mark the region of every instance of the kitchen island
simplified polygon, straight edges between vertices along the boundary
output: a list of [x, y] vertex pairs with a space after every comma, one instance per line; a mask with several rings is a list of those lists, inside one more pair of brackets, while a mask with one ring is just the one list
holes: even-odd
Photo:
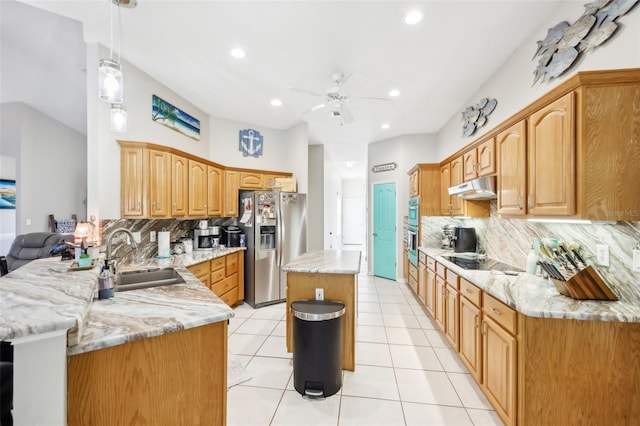
[[[437, 282], [445, 282], [444, 296], [436, 302], [436, 308], [426, 308], [436, 316], [444, 319], [437, 323], [443, 328], [452, 345], [506, 425], [573, 424], [602, 424], [635, 425], [640, 417], [640, 371], [637, 367], [640, 354], [640, 306], [618, 293], [619, 301], [577, 300], [561, 295], [547, 279], [524, 273], [512, 276], [496, 271], [469, 270], [462, 268], [443, 257], [446, 253], [441, 249], [419, 248], [421, 256], [426, 255], [427, 268], [434, 272], [426, 273]], [[425, 293], [433, 292], [434, 288], [427, 278]], [[434, 298], [423, 300], [435, 300], [438, 295], [434, 290]]]
[[[186, 283], [117, 293], [111, 299], [97, 300], [98, 266], [85, 271], [70, 271], [70, 262], [53, 258], [34, 261], [0, 279], [0, 340], [10, 340], [14, 345], [14, 418], [17, 424], [129, 424], [135, 418], [155, 425], [175, 418], [174, 424], [224, 424], [226, 409], [227, 320], [234, 312], [185, 268], [190, 265], [230, 253], [239, 249], [227, 249], [190, 255], [174, 256], [169, 259], [147, 259], [126, 269], [147, 269], [157, 267], [174, 267]], [[167, 405], [167, 395], [172, 395], [171, 403]]]
[[293, 260], [288, 264], [283, 266], [283, 271], [287, 272], [286, 319], [287, 352], [293, 352], [293, 317], [290, 309], [291, 303], [300, 300], [316, 299], [316, 288], [322, 288], [324, 292], [324, 300], [344, 302], [345, 312], [343, 319], [343, 369], [355, 371], [355, 361], [357, 306], [357, 276], [360, 270], [360, 263], [361, 255], [360, 251], [334, 250], [318, 250], [306, 253]]

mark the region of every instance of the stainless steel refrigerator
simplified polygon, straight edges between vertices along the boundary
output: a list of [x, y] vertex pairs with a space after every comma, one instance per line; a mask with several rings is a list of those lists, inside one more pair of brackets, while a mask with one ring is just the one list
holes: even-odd
[[246, 238], [245, 267], [245, 301], [255, 308], [284, 301], [286, 297], [286, 272], [281, 272], [282, 266], [307, 251], [307, 231], [306, 194], [262, 191], [240, 191], [240, 227]]

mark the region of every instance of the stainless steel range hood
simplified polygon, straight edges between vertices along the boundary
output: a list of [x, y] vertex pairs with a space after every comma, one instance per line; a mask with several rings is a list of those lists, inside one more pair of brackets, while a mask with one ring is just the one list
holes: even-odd
[[496, 176], [488, 176], [479, 178], [448, 188], [449, 195], [457, 195], [464, 199], [473, 200], [488, 200], [497, 198], [496, 189]]

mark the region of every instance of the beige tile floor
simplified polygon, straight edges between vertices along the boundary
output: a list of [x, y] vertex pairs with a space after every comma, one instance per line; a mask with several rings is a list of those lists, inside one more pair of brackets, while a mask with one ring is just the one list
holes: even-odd
[[293, 387], [292, 355], [286, 352], [285, 335], [285, 303], [254, 309], [245, 304], [235, 308], [236, 316], [229, 321], [229, 347], [232, 353], [237, 354], [253, 378], [228, 390], [227, 425], [234, 425], [457, 425], [498, 425], [502, 424], [475, 382], [441, 333], [407, 286], [393, 281], [361, 274], [358, 279], [359, 306], [357, 328], [356, 367], [354, 372], [344, 371], [342, 386], [337, 394], [322, 400], [304, 399]]

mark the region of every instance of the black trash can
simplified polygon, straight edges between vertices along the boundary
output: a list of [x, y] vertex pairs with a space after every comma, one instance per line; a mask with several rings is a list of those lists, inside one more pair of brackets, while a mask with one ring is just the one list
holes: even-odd
[[327, 397], [333, 395], [341, 388], [342, 380], [343, 328], [342, 324], [345, 307], [343, 303], [331, 301], [306, 300], [292, 302], [291, 307], [293, 318], [293, 363], [294, 385], [297, 392], [304, 396], [315, 397]]

